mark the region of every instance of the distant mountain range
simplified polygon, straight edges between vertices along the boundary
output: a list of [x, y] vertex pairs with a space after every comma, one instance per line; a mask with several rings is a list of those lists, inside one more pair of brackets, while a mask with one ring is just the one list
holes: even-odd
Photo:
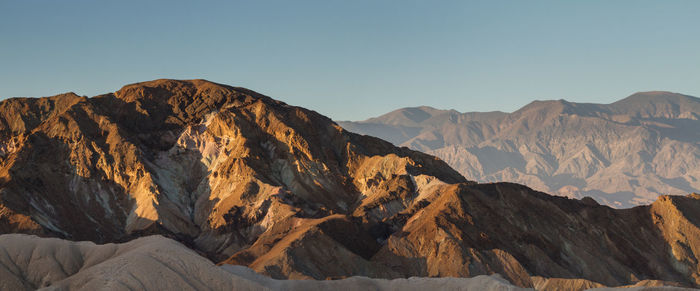
[[429, 107], [404, 108], [362, 122], [338, 122], [342, 126], [350, 131], [379, 137], [400, 146], [405, 146], [440, 157], [468, 179], [484, 182], [507, 181], [524, 184], [544, 192], [576, 198], [590, 196], [602, 203], [615, 207], [628, 207], [650, 203], [660, 195], [689, 193], [700, 190], [700, 98], [668, 92], [641, 92], [611, 104], [572, 103], [563, 100], [551, 101], [535, 101], [512, 113], [494, 112], [475, 112], [463, 113], [453, 110], [440, 110]]

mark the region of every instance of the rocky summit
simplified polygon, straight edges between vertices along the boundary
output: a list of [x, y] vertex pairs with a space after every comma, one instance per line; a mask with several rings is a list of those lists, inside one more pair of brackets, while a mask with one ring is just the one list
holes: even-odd
[[[221, 265], [241, 265], [276, 279], [336, 279], [354, 276], [381, 278], [434, 277], [468, 277], [498, 274], [516, 286], [616, 286], [662, 282], [689, 287], [700, 287], [700, 195], [662, 196], [649, 205], [617, 210], [588, 199], [556, 197], [513, 183], [480, 184], [469, 181], [440, 159], [372, 137], [351, 133], [319, 113], [285, 104], [249, 90], [198, 80], [158, 80], [129, 85], [114, 93], [87, 98], [71, 93], [42, 98], [16, 98], [0, 101], [0, 233], [23, 233], [100, 243], [123, 242], [154, 234], [172, 238]], [[19, 276], [18, 284], [33, 287]]]

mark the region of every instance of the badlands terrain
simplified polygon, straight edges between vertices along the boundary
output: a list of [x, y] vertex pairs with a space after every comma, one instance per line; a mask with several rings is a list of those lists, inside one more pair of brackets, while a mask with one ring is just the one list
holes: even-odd
[[[364, 277], [354, 277], [337, 280], [276, 280], [256, 273], [252, 270], [243, 266], [225, 265], [218, 267], [205, 258], [177, 242], [157, 235], [140, 238], [121, 244], [96, 245], [90, 242], [74, 242], [53, 238], [39, 238], [35, 236], [19, 234], [0, 235], [0, 249], [4, 253], [0, 258], [0, 263], [5, 267], [0, 269], [0, 290], [224, 290], [359, 290], [480, 290], [487, 291], [528, 290], [511, 284], [498, 275], [481, 275], [470, 278], [441, 278], [375, 279]], [[600, 284], [580, 279], [552, 279], [534, 278], [539, 290], [581, 290], [589, 288], [605, 288]], [[624, 288], [673, 291], [684, 289], [669, 286], [659, 287], [669, 283], [646, 280]]]
[[313, 280], [276, 280], [260, 275], [245, 267], [228, 265], [218, 267], [205, 258], [175, 241], [159, 236], [150, 236], [133, 240], [127, 243], [119, 244], [96, 245], [90, 242], [74, 242], [53, 238], [41, 238], [25, 235], [9, 234], [0, 236], [0, 248], [10, 256], [0, 256], [0, 264], [10, 267], [0, 269], [0, 290], [34, 290], [38, 288], [49, 290], [240, 290], [326, 290], [334, 288], [345, 290], [425, 290], [432, 288], [455, 290], [519, 290], [524, 289], [512, 285], [497, 275], [468, 278], [418, 278], [387, 280], [358, 277], [342, 280], [317, 281]]
[[480, 182], [498, 182], [505, 181], [523, 184], [543, 192], [575, 198], [592, 197], [601, 203], [618, 208], [649, 204], [661, 195], [680, 195], [700, 190], [700, 98], [667, 92], [641, 92], [611, 104], [588, 104], [563, 101], [535, 101], [512, 113], [494, 112], [477, 112], [461, 113], [454, 110], [440, 110], [428, 107], [404, 108], [361, 122], [339, 122], [342, 127], [354, 132], [376, 136], [400, 146], [405, 146], [434, 155], [444, 160], [468, 179]]
[[[441, 159], [372, 137], [352, 133], [318, 113], [281, 102], [248, 90], [200, 80], [158, 80], [128, 85], [119, 91], [89, 98], [71, 93], [41, 98], [14, 98], [0, 101], [0, 234], [0, 272], [4, 289], [41, 287], [87, 289], [97, 286], [144, 289], [172, 284], [198, 289], [237, 286], [248, 288], [313, 285], [331, 289], [334, 284], [357, 284], [381, 290], [416, 284], [448, 284], [424, 286], [482, 286], [499, 290], [511, 288], [565, 289], [576, 290], [592, 287], [636, 285], [700, 287], [700, 194], [658, 196], [652, 203], [628, 209], [613, 209], [590, 198], [576, 199], [552, 196], [515, 183], [477, 183], [466, 179]], [[284, 281], [280, 279], [345, 279], [326, 282]], [[411, 277], [476, 277], [471, 279], [401, 279]], [[155, 272], [136, 272], [141, 267]], [[371, 280], [363, 277], [399, 280]]]

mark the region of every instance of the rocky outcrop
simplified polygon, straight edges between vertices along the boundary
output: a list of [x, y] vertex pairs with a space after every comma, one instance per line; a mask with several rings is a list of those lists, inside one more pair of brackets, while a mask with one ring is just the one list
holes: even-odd
[[428, 107], [406, 108], [360, 122], [340, 122], [340, 125], [351, 131], [380, 137], [401, 146], [405, 146], [432, 154], [444, 160], [468, 179], [483, 182], [508, 181], [527, 185], [540, 191], [575, 198], [589, 196], [609, 206], [623, 208], [652, 203], [659, 195], [682, 195], [700, 189], [700, 137], [696, 130], [700, 125], [700, 98], [667, 92], [642, 92], [611, 104], [586, 104], [563, 101], [536, 101], [512, 113], [494, 112], [461, 113], [453, 110], [439, 110]]

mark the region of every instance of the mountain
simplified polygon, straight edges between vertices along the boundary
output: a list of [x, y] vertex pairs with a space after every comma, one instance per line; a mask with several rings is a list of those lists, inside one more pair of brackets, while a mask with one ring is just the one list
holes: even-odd
[[613, 104], [591, 104], [562, 101], [535, 101], [512, 113], [494, 112], [459, 113], [453, 110], [440, 110], [427, 107], [406, 108], [360, 122], [339, 122], [341, 126], [351, 131], [383, 138], [399, 146], [405, 146], [434, 155], [444, 160], [468, 179], [483, 182], [507, 181], [524, 184], [544, 192], [575, 198], [592, 197], [604, 204], [615, 207], [629, 207], [651, 203], [660, 195], [679, 195], [700, 190], [700, 119], [700, 98], [666, 92], [645, 92], [634, 94]]
[[[608, 286], [670, 282], [684, 286], [700, 286], [700, 195], [662, 196], [650, 205], [618, 210], [600, 205], [588, 197], [580, 200], [553, 196], [513, 183], [477, 184], [466, 179], [440, 159], [372, 137], [351, 133], [318, 113], [277, 101], [249, 90], [198, 80], [158, 80], [125, 86], [117, 92], [88, 98], [69, 93], [47, 98], [17, 98], [0, 101], [0, 142], [4, 150], [0, 163], [0, 233], [22, 233], [99, 243], [120, 243], [155, 234], [170, 237], [220, 265], [240, 265], [276, 279], [336, 279], [357, 276], [392, 279], [412, 277], [469, 277], [498, 274], [516, 286], [589, 286], [587, 281]], [[416, 122], [426, 122], [425, 116], [416, 114], [405, 117]], [[487, 121], [492, 116], [473, 114]]]
[[[159, 80], [126, 86], [115, 93], [88, 98], [67, 94], [37, 99], [8, 99], [1, 103], [0, 134], [5, 152], [0, 161], [0, 195], [3, 202], [0, 229], [17, 229], [32, 233], [49, 233], [72, 239], [108, 242], [149, 233], [170, 233], [187, 239], [191, 245], [214, 257], [224, 258], [247, 245], [264, 230], [292, 218], [326, 217], [338, 213], [364, 211], [368, 220], [391, 214], [393, 210], [380, 210], [375, 199], [384, 198], [390, 201], [414, 195], [401, 187], [413, 178], [424, 184], [437, 180], [449, 183], [466, 182], [464, 178], [441, 161], [421, 153], [395, 147], [378, 139], [348, 133], [327, 118], [314, 112], [284, 104], [248, 90], [220, 85], [201, 80], [187, 81]], [[370, 196], [376, 189], [394, 189], [396, 197]]]

